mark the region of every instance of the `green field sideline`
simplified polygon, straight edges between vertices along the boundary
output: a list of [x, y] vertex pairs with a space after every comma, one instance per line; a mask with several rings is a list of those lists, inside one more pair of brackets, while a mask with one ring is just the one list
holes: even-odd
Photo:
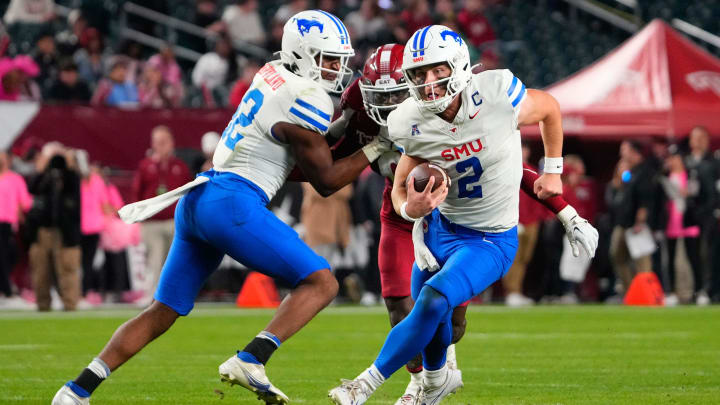
[[[471, 306], [467, 334], [456, 350], [466, 388], [442, 403], [453, 404], [720, 404], [720, 307], [641, 308], [589, 306], [514, 309], [492, 306]], [[269, 321], [272, 311], [199, 306], [188, 318], [182, 319], [166, 334], [112, 375], [94, 394], [91, 404], [260, 404], [249, 392], [221, 385], [216, 367], [257, 333]], [[81, 370], [97, 354], [116, 327], [138, 311], [125, 309], [69, 313], [0, 312], [0, 404], [48, 404], [57, 389]], [[279, 350], [267, 365], [271, 381], [290, 396], [293, 404], [329, 404], [325, 394], [343, 378], [353, 378], [370, 364], [383, 342], [389, 324], [383, 308], [334, 307], [326, 310]], [[372, 398], [367, 404], [393, 404], [408, 382], [407, 372], [400, 370]]]

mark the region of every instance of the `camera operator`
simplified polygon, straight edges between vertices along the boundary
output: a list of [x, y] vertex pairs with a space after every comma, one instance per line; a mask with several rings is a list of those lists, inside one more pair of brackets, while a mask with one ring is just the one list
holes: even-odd
[[48, 311], [51, 307], [51, 299], [50, 290], [53, 283], [52, 271], [55, 272], [59, 292], [65, 310], [75, 310], [80, 296], [81, 240], [80, 219], [80, 178], [77, 168], [76, 150], [68, 149], [57, 143], [50, 143], [43, 148], [42, 155], [38, 162], [38, 175], [31, 185], [30, 191], [34, 196], [34, 203], [27, 220], [33, 225], [34, 237], [29, 254], [33, 282], [39, 311]]

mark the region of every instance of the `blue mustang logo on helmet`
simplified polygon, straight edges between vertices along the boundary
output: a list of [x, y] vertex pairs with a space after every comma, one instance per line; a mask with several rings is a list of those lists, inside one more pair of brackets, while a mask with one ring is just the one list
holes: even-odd
[[311, 28], [316, 27], [318, 28], [320, 33], [323, 33], [324, 26], [321, 22], [313, 20], [305, 19], [297, 19], [297, 23], [298, 29], [302, 37], [305, 33], [309, 33]]
[[445, 40], [447, 36], [449, 36], [454, 40], [460, 44], [462, 45], [462, 40], [459, 34], [458, 34], [453, 31], [449, 30], [445, 30], [440, 33], [442, 39]]

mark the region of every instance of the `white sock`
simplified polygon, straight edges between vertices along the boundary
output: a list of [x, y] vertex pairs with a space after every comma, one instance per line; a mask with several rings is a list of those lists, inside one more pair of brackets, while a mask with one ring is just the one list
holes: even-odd
[[447, 376], [448, 370], [447, 363], [437, 370], [424, 370], [424, 382], [425, 386], [430, 387], [436, 387], [440, 386], [445, 383]]
[[455, 344], [452, 344], [448, 346], [446, 354], [446, 363], [453, 366], [453, 367], [457, 368], [457, 361], [456, 357]]
[[362, 380], [365, 382], [371, 393], [373, 392], [385, 382], [385, 379], [374, 364], [367, 369], [362, 372], [355, 380]]
[[415, 394], [422, 385], [423, 377], [422, 371], [415, 373], [410, 373], [410, 382], [407, 387], [404, 394]]
[[110, 373], [109, 367], [107, 366], [105, 362], [98, 358], [96, 358], [86, 367], [89, 369], [96, 375], [101, 379], [105, 379], [109, 377]]

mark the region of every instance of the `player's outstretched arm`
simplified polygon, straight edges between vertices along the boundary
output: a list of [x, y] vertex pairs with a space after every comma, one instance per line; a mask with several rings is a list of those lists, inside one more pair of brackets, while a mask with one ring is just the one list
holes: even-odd
[[[562, 122], [559, 105], [552, 95], [543, 91], [535, 89], [528, 89], [518, 116], [518, 126], [539, 124], [545, 152], [546, 164], [549, 158], [561, 158], [563, 141]], [[544, 199], [562, 193], [562, 183], [559, 174], [546, 171], [535, 183], [534, 190], [540, 199]]]
[[329, 196], [357, 178], [366, 167], [386, 150], [379, 140], [366, 146], [352, 155], [334, 162], [331, 152], [324, 138], [316, 132], [285, 122], [279, 122], [272, 127], [272, 134], [280, 141], [288, 144], [297, 161], [298, 166], [316, 191], [323, 196]]
[[555, 196], [545, 199], [540, 199], [534, 192], [533, 185], [539, 177], [537, 173], [529, 166], [523, 163], [523, 175], [521, 183], [521, 189], [527, 194], [535, 200], [539, 202], [552, 211], [561, 222], [564, 227], [571, 246], [573, 255], [577, 258], [580, 253], [578, 245], [582, 245], [589, 257], [594, 257], [595, 252], [598, 244], [599, 235], [596, 229], [585, 219], [579, 216], [575, 209], [570, 205], [560, 196]]

